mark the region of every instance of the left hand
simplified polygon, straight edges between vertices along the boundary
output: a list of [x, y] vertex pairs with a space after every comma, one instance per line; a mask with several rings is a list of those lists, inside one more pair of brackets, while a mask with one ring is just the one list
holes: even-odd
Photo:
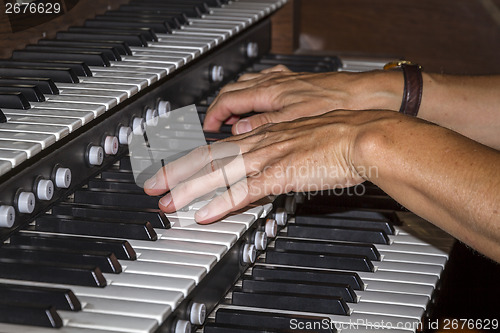
[[[230, 188], [194, 214], [196, 221], [204, 224], [216, 221], [231, 212], [242, 208], [255, 201], [268, 195], [274, 195], [291, 192], [306, 192], [353, 186], [364, 181], [362, 174], [356, 169], [363, 164], [357, 161], [356, 146], [358, 139], [370, 123], [381, 114], [395, 114], [387, 111], [334, 111], [322, 115], [275, 124], [266, 124], [248, 133], [230, 138], [214, 144], [196, 149], [187, 155], [168, 164], [157, 172], [155, 176], [146, 182], [144, 188], [148, 195], [160, 195], [170, 190], [160, 201], [159, 206], [163, 212], [172, 212], [209, 193], [218, 188], [231, 184]], [[242, 153], [242, 163], [234, 163], [235, 150]], [[228, 147], [233, 150], [229, 155], [226, 151]]]

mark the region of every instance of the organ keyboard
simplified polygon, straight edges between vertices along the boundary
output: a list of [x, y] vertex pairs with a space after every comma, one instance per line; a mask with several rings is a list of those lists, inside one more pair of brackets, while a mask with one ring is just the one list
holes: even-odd
[[[364, 196], [340, 195], [314, 197], [307, 201], [300, 194], [265, 200], [211, 225], [180, 226], [178, 218], [192, 220], [197, 203], [175, 216], [159, 213], [156, 197], [148, 197], [135, 184], [127, 149], [128, 136], [151, 125], [154, 118], [166, 115], [174, 107], [197, 103], [200, 120], [220, 86], [245, 71], [257, 71], [283, 62], [295, 71], [327, 71], [377, 68], [377, 61], [342, 61], [336, 57], [270, 55], [270, 15], [287, 1], [281, 0], [200, 1], [196, 0], [133, 0], [128, 4], [89, 19], [81, 26], [58, 32], [54, 39], [44, 39], [13, 52], [11, 59], [0, 60], [0, 107], [8, 120], [0, 125], [0, 235], [4, 244], [0, 247], [0, 332], [189, 332], [195, 328], [205, 332], [287, 332], [291, 331], [364, 332], [391, 325], [391, 332], [414, 332], [431, 307], [453, 240], [438, 229], [407, 212], [374, 186], [367, 185]], [[204, 133], [209, 142], [231, 135], [227, 125], [218, 133]]]

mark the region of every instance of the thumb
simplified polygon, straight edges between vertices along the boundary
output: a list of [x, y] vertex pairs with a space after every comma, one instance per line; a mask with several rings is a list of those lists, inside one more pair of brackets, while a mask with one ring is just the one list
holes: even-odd
[[251, 131], [256, 128], [269, 123], [276, 123], [287, 120], [285, 116], [284, 116], [282, 112], [277, 111], [275, 112], [268, 112], [262, 113], [240, 120], [235, 124], [233, 125], [232, 130], [233, 134], [236, 135], [243, 134]]

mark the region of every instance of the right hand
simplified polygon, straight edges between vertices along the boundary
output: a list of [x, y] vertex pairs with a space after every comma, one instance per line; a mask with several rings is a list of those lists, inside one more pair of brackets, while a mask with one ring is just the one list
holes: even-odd
[[[275, 123], [323, 114], [332, 110], [345, 109], [353, 110], [380, 109], [399, 110], [403, 91], [403, 78], [400, 72], [386, 71], [377, 71], [358, 73], [337, 72], [323, 73], [298, 73], [292, 72], [284, 66], [280, 65], [261, 72], [242, 75], [237, 82], [226, 85], [221, 91], [209, 108], [204, 124], [204, 130], [211, 131], [217, 131], [223, 123], [234, 123], [232, 130], [233, 134], [240, 134], [248, 132], [266, 123]], [[253, 111], [262, 113], [238, 121], [240, 115]]]

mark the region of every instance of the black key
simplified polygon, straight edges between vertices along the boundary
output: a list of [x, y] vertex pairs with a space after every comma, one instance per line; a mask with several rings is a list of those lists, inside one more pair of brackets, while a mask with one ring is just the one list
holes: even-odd
[[29, 102], [24, 95], [20, 92], [14, 92], [2, 91], [0, 88], [0, 108], [15, 109], [20, 109], [24, 110], [32, 108]]
[[252, 276], [256, 278], [275, 279], [286, 280], [307, 281], [325, 283], [331, 283], [346, 284], [355, 290], [364, 290], [364, 284], [356, 272], [342, 272], [293, 268], [276, 267], [260, 266], [258, 265], [253, 267], [252, 272]]
[[133, 12], [140, 11], [150, 11], [154, 13], [168, 14], [170, 13], [181, 12], [190, 17], [195, 17], [199, 18], [202, 17], [202, 13], [200, 9], [196, 6], [188, 5], [172, 5], [168, 4], [160, 5], [154, 5], [146, 3], [138, 2], [134, 2], [134, 3], [123, 5], [119, 7], [119, 11], [129, 11]]
[[131, 172], [132, 170], [131, 162], [129, 157], [128, 156], [120, 159], [119, 164], [119, 170], [127, 171]]
[[107, 218], [134, 221], [149, 221], [154, 228], [159, 228], [163, 229], [170, 228], [170, 223], [163, 213], [157, 209], [133, 210], [122, 207], [116, 207], [93, 205], [80, 205], [72, 203], [60, 203], [57, 205], [52, 207], [52, 211], [54, 215], [66, 215], [85, 218]]
[[18, 92], [22, 93], [25, 98], [29, 101], [34, 102], [42, 102], [46, 100], [44, 96], [37, 86], [33, 85], [23, 84], [8, 84], [0, 83], [0, 92]]
[[70, 40], [48, 39], [42, 39], [38, 41], [38, 45], [62, 46], [81, 47], [88, 47], [86, 46], [95, 47], [103, 46], [106, 47], [111, 47], [120, 55], [132, 55], [130, 48], [126, 42], [116, 41], [88, 41]]
[[111, 32], [103, 33], [76, 32], [70, 31], [64, 31], [56, 33], [56, 38], [63, 40], [70, 39], [68, 40], [97, 41], [116, 41], [125, 42], [131, 46], [147, 46], [147, 42], [140, 33], [132, 34], [120, 33], [115, 31]]
[[58, 249], [21, 245], [12, 245], [6, 244], [0, 248], [0, 257], [18, 260], [32, 260], [37, 262], [52, 263], [65, 263], [83, 265], [97, 266], [103, 272], [116, 274], [121, 273], [122, 268], [118, 260], [112, 252], [101, 252], [85, 250], [74, 250], [66, 249], [62, 251]]
[[117, 19], [116, 17], [109, 19], [109, 16], [104, 19], [92, 19], [85, 21], [84, 26], [89, 27], [99, 27], [103, 28], [107, 27], [120, 28], [147, 28], [152, 29], [153, 32], [158, 33], [170, 33], [171, 31], [170, 27], [167, 25], [168, 23], [161, 21], [142, 20], [132, 21], [124, 19]]
[[357, 301], [357, 297], [353, 290], [349, 285], [328, 283], [309, 282], [288, 280], [289, 281], [277, 280], [271, 280], [253, 279], [245, 277], [242, 282], [242, 290], [246, 292], [268, 292], [291, 293], [322, 296], [335, 296], [343, 298], [347, 302], [353, 303]]
[[17, 303], [30, 303], [47, 306], [52, 305], [58, 310], [77, 311], [81, 310], [81, 303], [70, 289], [54, 288], [34, 286], [9, 284], [0, 283], [0, 294], [2, 295], [2, 299]]
[[280, 250], [286, 250], [308, 252], [314, 252], [332, 254], [352, 254], [364, 256], [371, 260], [380, 260], [380, 254], [373, 244], [348, 243], [325, 241], [317, 241], [282, 237], [278, 237], [275, 241], [274, 248]]
[[324, 313], [342, 315], [346, 315], [349, 313], [349, 309], [344, 300], [339, 297], [304, 295], [290, 293], [264, 292], [256, 292], [248, 293], [237, 289], [232, 291], [232, 304], [238, 305], [255, 307], [297, 311], [304, 312], [318, 312], [318, 308]]
[[335, 327], [326, 327], [319, 325], [325, 321], [330, 323], [329, 319], [325, 317], [321, 317], [305, 315], [296, 315], [281, 313], [251, 311], [225, 308], [221, 308], [217, 310], [215, 317], [215, 321], [217, 324], [238, 325], [261, 328], [285, 330], [291, 328], [291, 324], [296, 323], [298, 327], [310, 328], [314, 328], [314, 332], [331, 333], [336, 332]]
[[388, 221], [396, 225], [402, 225], [396, 213], [392, 210], [381, 210], [383, 209], [369, 210], [346, 207], [334, 207], [326, 205], [317, 204], [314, 199], [306, 201], [306, 202], [298, 207], [296, 215], [321, 215], [327, 217], [348, 218], [381, 220]]
[[0, 322], [14, 324], [29, 325], [43, 327], [60, 328], [63, 324], [62, 320], [53, 306], [42, 306], [34, 304], [24, 303], [16, 303], [5, 300], [0, 300]]
[[125, 180], [121, 179], [110, 180], [102, 179], [93, 179], [88, 181], [88, 188], [95, 189], [103, 189], [118, 190], [127, 191], [130, 193], [144, 194], [144, 188], [137, 186], [135, 182], [131, 182], [125, 178]]
[[134, 14], [140, 16], [154, 16], [152, 15], [160, 16], [164, 18], [176, 18], [181, 25], [185, 25], [189, 24], [189, 18], [184, 12], [180, 11], [176, 11], [165, 9], [149, 9], [134, 7], [124, 7], [124, 5], [118, 9], [118, 12], [121, 12], [130, 14]]
[[78, 83], [79, 80], [76, 74], [72, 69], [68, 68], [61, 67], [53, 68], [45, 66], [45, 68], [42, 63], [35, 67], [15, 65], [16, 64], [8, 65], [4, 64], [0, 64], [0, 76], [5, 76], [9, 77], [14, 76], [28, 77], [33, 78], [37, 77], [50, 78], [55, 82], [70, 83]]
[[204, 131], [205, 138], [208, 142], [208, 140], [215, 141], [223, 139], [225, 139], [231, 136], [231, 135], [227, 133], [209, 132]]
[[88, 33], [96, 33], [100, 34], [105, 33], [111, 33], [115, 34], [116, 33], [133, 35], [138, 34], [143, 37], [145, 41], [158, 41], [156, 34], [152, 30], [148, 28], [114, 28], [110, 27], [104, 28], [82, 27], [71, 27], [67, 30], [71, 32]]
[[157, 235], [152, 226], [149, 222], [137, 221], [139, 222], [112, 220], [96, 220], [88, 218], [84, 219], [78, 218], [73, 218], [69, 216], [54, 216], [46, 215], [36, 218], [35, 230], [39, 231], [83, 235], [97, 236], [119, 238], [145, 240], [157, 240]]
[[116, 61], [121, 60], [120, 53], [119, 55], [118, 51], [111, 46], [89, 46], [83, 47], [67, 46], [69, 45], [64, 46], [42, 45], [27, 45], [24, 50], [43, 51], [47, 51], [56, 52], [60, 51], [64, 52], [68, 51], [75, 52], [101, 52], [110, 61]]
[[56, 95], [59, 94], [59, 91], [52, 79], [46, 78], [36, 78], [14, 77], [0, 77], [0, 84], [22, 84], [33, 85], [37, 86], [40, 91], [44, 94]]
[[158, 202], [159, 198], [146, 195], [147, 194], [137, 194], [129, 193], [126, 191], [117, 191], [100, 189], [96, 190], [89, 189], [87, 190], [77, 190], [74, 195], [74, 203], [81, 203], [110, 206], [119, 206], [136, 208], [157, 209], [158, 207]]
[[50, 248], [93, 251], [103, 251], [112, 252], [118, 259], [127, 260], [136, 260], [137, 258], [136, 253], [127, 240], [120, 240], [96, 238], [72, 236], [54, 235], [47, 235], [25, 232], [19, 232], [10, 236], [10, 243], [14, 245], [20, 245], [37, 246]]
[[332, 240], [336, 240], [367, 243], [374, 244], [389, 244], [389, 238], [384, 232], [376, 229], [363, 228], [330, 227], [308, 226], [289, 224], [287, 230], [287, 236], [303, 238], [310, 238]]
[[91, 66], [96, 66], [109, 67], [110, 65], [109, 59], [101, 52], [91, 52], [63, 51], [64, 50], [55, 51], [17, 50], [12, 52], [12, 58], [16, 60], [67, 60], [65, 61], [75, 60], [82, 61]]
[[103, 17], [114, 17], [122, 19], [130, 18], [132, 20], [138, 19], [147, 20], [161, 20], [167, 23], [171, 28], [176, 29], [181, 29], [182, 25], [187, 23], [188, 17], [180, 13], [173, 15], [168, 15], [151, 13], [137, 12], [136, 13], [124, 11], [108, 11], [101, 16]]
[[359, 271], [372, 272], [374, 268], [372, 262], [364, 256], [337, 254], [328, 254], [313, 252], [285, 251], [277, 250], [267, 250], [266, 255], [265, 262], [271, 264], [289, 265], [293, 266], [312, 267], [320, 268], [339, 269], [355, 271]]
[[120, 180], [135, 184], [135, 179], [132, 170], [107, 169], [109, 170], [107, 170], [102, 172], [101, 175], [101, 179], [108, 180]]
[[64, 61], [60, 60], [56, 62], [51, 60], [43, 60], [45, 61], [37, 59], [33, 60], [19, 60], [15, 61], [11, 60], [0, 60], [0, 65], [15, 66], [39, 67], [42, 66], [48, 68], [68, 68], [72, 70], [79, 76], [92, 76], [90, 69], [85, 63], [76, 61]]
[[365, 228], [376, 229], [384, 231], [388, 235], [394, 235], [394, 228], [388, 220], [363, 219], [349, 218], [344, 218], [340, 217], [317, 215], [319, 216], [307, 215], [296, 215], [295, 220], [296, 225], [314, 225], [318, 226], [341, 227], [348, 227]]
[[92, 266], [55, 263], [39, 263], [31, 261], [23, 261], [4, 258], [0, 258], [0, 278], [33, 281], [53, 283], [64, 284], [77, 285], [95, 287], [102, 287], [106, 286], [106, 280], [98, 267]]
[[7, 122], [7, 119], [5, 115], [1, 109], [0, 112], [0, 123], [4, 123]]

